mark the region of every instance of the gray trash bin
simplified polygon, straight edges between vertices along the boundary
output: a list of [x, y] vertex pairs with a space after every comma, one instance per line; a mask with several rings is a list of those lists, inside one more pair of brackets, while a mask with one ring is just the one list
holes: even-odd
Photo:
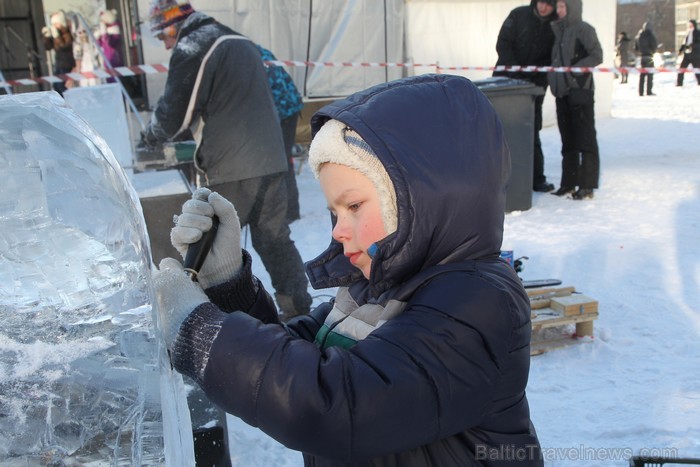
[[506, 194], [506, 212], [531, 209], [532, 203], [534, 127], [534, 105], [535, 97], [543, 94], [542, 89], [527, 81], [504, 77], [494, 77], [473, 82], [484, 93], [494, 107], [502, 123], [507, 142], [511, 153], [512, 171]]

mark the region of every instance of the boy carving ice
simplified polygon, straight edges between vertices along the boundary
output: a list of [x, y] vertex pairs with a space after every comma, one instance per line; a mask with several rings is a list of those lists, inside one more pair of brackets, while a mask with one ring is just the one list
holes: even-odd
[[279, 324], [273, 301], [251, 272], [249, 255], [240, 248], [240, 230], [234, 206], [214, 192], [204, 201], [188, 200], [170, 237], [181, 254], [210, 227], [212, 214], [221, 218], [216, 241], [199, 274], [199, 284], [188, 279], [177, 260], [164, 259], [154, 277], [163, 335], [177, 370], [194, 378], [214, 403], [291, 448], [302, 452], [306, 465], [507, 465], [543, 465], [525, 394], [529, 370], [530, 312], [528, 299], [514, 270], [498, 256], [502, 242], [506, 182], [511, 168], [501, 124], [487, 99], [468, 79], [447, 75], [423, 75], [378, 85], [322, 108], [312, 119], [313, 140], [308, 159], [318, 177], [333, 221], [331, 246], [305, 266], [314, 288], [339, 287], [336, 298], [285, 324]]

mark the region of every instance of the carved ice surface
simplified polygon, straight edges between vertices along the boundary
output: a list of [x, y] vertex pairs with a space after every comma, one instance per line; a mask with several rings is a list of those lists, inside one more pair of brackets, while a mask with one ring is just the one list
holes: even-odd
[[55, 92], [0, 96], [0, 363], [0, 465], [192, 465], [191, 427], [181, 378], [171, 371], [154, 329], [150, 301], [150, 251], [138, 198], [106, 144], [89, 126], [67, 107]]

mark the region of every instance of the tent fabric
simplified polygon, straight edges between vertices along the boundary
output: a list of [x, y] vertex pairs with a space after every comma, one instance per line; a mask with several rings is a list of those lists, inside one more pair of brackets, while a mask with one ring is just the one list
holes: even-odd
[[[441, 67], [468, 66], [494, 66], [497, 58], [495, 47], [497, 36], [503, 21], [514, 7], [529, 4], [529, 0], [335, 0], [331, 1], [295, 0], [230, 0], [223, 6], [221, 0], [195, 0], [195, 8], [212, 16], [270, 50], [281, 60], [324, 62], [365, 62], [425, 64], [438, 63]], [[411, 75], [436, 72], [436, 67], [377, 67], [347, 66], [319, 67], [287, 66], [288, 71], [306, 100], [342, 97], [379, 83]], [[599, 0], [584, 4], [583, 18], [595, 27], [601, 44], [610, 44], [604, 51], [604, 65], [612, 65], [614, 56], [616, 0]], [[613, 78], [612, 73], [596, 76], [596, 116], [610, 115]], [[550, 96], [544, 100], [545, 125], [554, 123], [554, 99]], [[161, 45], [157, 54], [145, 49], [146, 63], [167, 62], [167, 56]], [[491, 71], [444, 71], [477, 80], [491, 76]]]
[[[222, 9], [217, 0], [197, 0], [196, 8], [212, 16], [270, 50], [281, 60], [337, 62], [403, 62], [404, 52], [404, 0], [335, 0], [331, 2], [307, 0], [233, 0], [231, 9]], [[349, 67], [286, 67], [305, 98], [342, 97], [379, 83], [406, 76], [402, 68]]]

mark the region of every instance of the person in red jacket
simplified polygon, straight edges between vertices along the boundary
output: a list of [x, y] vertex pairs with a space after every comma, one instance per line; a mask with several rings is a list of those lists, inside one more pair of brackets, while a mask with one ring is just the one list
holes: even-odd
[[542, 466], [542, 455], [525, 394], [529, 372], [531, 327], [529, 300], [514, 269], [499, 257], [503, 233], [505, 190], [510, 171], [510, 157], [500, 120], [486, 97], [467, 78], [451, 75], [422, 75], [381, 84], [324, 107], [313, 116], [309, 162], [320, 183], [331, 217], [330, 246], [305, 266], [314, 288], [338, 287], [335, 298], [282, 325], [270, 297], [251, 271], [251, 256], [239, 247], [240, 228], [234, 206], [216, 192], [196, 192], [184, 205], [170, 236], [176, 249], [186, 249], [210, 229], [214, 214], [220, 221], [212, 248], [193, 282], [177, 260], [165, 258], [153, 276], [160, 330], [176, 370], [195, 379], [213, 403], [289, 447], [303, 453], [305, 465], [322, 466], [501, 465]]

